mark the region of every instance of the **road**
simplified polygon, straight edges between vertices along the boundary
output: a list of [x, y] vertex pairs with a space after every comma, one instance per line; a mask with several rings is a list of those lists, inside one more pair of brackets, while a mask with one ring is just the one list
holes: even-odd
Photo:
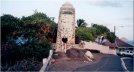
[[125, 66], [126, 66], [126, 69], [124, 69], [124, 67], [123, 67], [121, 59], [122, 57], [111, 55], [108, 57], [101, 58], [103, 59], [99, 62], [91, 65], [89, 65], [79, 68], [78, 68], [73, 71], [121, 71], [128, 72], [133, 70], [133, 58], [127, 58], [123, 59], [124, 65]]
[[133, 64], [134, 61], [132, 57], [122, 57], [121, 59], [123, 64], [124, 61], [124, 63], [123, 68], [127, 70], [125, 71], [134, 71], [133, 65], [134, 63]]

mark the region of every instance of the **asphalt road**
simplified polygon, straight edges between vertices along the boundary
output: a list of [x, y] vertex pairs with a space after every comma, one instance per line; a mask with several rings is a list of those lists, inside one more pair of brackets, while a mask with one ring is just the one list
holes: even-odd
[[134, 65], [133, 61], [134, 63], [134, 61], [132, 57], [122, 57], [127, 70], [128, 71], [134, 71], [133, 63]]
[[124, 71], [124, 72], [128, 70], [129, 71], [132, 71], [133, 69], [133, 65], [132, 61], [134, 60], [130, 59], [129, 60], [127, 59], [123, 59], [124, 62], [127, 69], [127, 70], [125, 70], [122, 64], [121, 57], [113, 55], [110, 55], [110, 56], [102, 58], [102, 60], [100, 62], [90, 65], [85, 66], [80, 68], [78, 68], [75, 70], [73, 71]]

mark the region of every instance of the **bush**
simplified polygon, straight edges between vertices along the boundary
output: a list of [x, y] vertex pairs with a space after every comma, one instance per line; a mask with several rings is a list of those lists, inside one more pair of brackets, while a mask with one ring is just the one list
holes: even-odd
[[18, 29], [19, 29], [20, 25], [20, 19], [11, 15], [7, 14], [4, 15], [0, 17], [1, 19], [1, 40], [2, 42], [6, 42], [7, 40], [7, 36], [13, 32], [14, 31]]
[[2, 45], [1, 54], [1, 65], [4, 66], [8, 64], [10, 66], [14, 65], [16, 62], [24, 59], [35, 58], [35, 60], [40, 61], [42, 61], [42, 59], [48, 57], [49, 56], [49, 52], [51, 48], [50, 43], [46, 40], [42, 42], [37, 41], [39, 40], [33, 39], [30, 43], [24, 46], [15, 46], [8, 44], [6, 44]]
[[21, 61], [19, 61], [15, 64], [12, 66], [8, 65], [1, 67], [1, 70], [4, 71], [39, 71], [42, 65], [42, 63], [38, 61], [37, 61], [33, 58], [29, 59], [25, 60], [27, 59], [25, 59]]
[[31, 43], [29, 45], [25, 46], [23, 46], [20, 50], [22, 60], [23, 59], [33, 58], [33, 57], [39, 61], [40, 61], [44, 58], [47, 58], [49, 56], [49, 52], [51, 48], [50, 43], [46, 40], [45, 40], [42, 42], [37, 41], [39, 40], [33, 39]]
[[1, 47], [1, 65], [9, 64], [12, 65], [18, 60], [19, 60], [19, 55], [20, 55], [19, 51], [19, 47], [18, 49], [15, 45], [7, 44], [3, 44]]
[[89, 27], [80, 27], [76, 29], [76, 34], [79, 38], [80, 36], [80, 39], [87, 41], [91, 41], [95, 40], [95, 36], [94, 38], [93, 33], [91, 30], [93, 30]]
[[[40, 61], [42, 61], [42, 59], [48, 57], [50, 49], [51, 49], [50, 43], [47, 41], [46, 36], [47, 38], [47, 34], [50, 30], [50, 33], [55, 29], [56, 25], [57, 24], [46, 15], [47, 14], [37, 12], [32, 15], [27, 17], [23, 17], [20, 19], [11, 15], [5, 15], [1, 16], [2, 25], [1, 23], [2, 29], [2, 41], [1, 58], [1, 66], [7, 68], [12, 65], [16, 64], [16, 62], [24, 59], [26, 60], [30, 58], [35, 58], [35, 60]], [[17, 45], [15, 41], [19, 39], [17, 38], [20, 37], [22, 36], [24, 37], [20, 40], [23, 40], [23, 42], [22, 43], [26, 40], [27, 40], [24, 44]], [[50, 26], [50, 29], [48, 28], [49, 29], [48, 32], [45, 32], [46, 29], [47, 31], [47, 27], [44, 27], [43, 31], [45, 31], [42, 33], [40, 32], [42, 28], [45, 24], [46, 25]], [[41, 36], [41, 39], [38, 38]], [[7, 43], [9, 44], [4, 44]]]

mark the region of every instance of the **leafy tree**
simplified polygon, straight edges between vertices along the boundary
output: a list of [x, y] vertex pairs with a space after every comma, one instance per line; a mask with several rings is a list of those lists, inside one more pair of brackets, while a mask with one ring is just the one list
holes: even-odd
[[92, 27], [93, 29], [94, 27], [96, 36], [100, 35], [106, 37], [110, 42], [114, 42], [116, 37], [114, 33], [110, 32], [110, 31], [106, 26], [95, 24], [93, 24]]
[[[43, 57], [44, 58], [48, 57], [49, 51], [51, 49], [50, 44], [47, 39], [48, 36], [48, 38], [51, 37], [51, 39], [53, 35], [53, 31], [54, 33], [56, 29], [56, 23], [47, 16], [46, 14], [38, 12], [35, 12], [34, 14], [27, 17], [23, 17], [20, 19], [11, 15], [5, 15], [1, 16], [1, 20], [2, 34], [2, 42], [6, 42], [2, 44], [4, 48], [2, 48], [2, 64], [7, 63], [13, 63], [19, 60], [24, 59], [33, 58], [33, 56], [36, 60], [41, 61]], [[23, 39], [28, 39], [28, 40], [25, 44], [18, 46], [15, 41], [16, 41], [18, 37], [22, 37], [21, 36], [25, 38]], [[12, 45], [16, 45], [13, 47], [11, 47], [7, 45], [4, 44], [7, 42], [12, 46]], [[41, 37], [43, 37], [43, 39], [38, 39]], [[6, 48], [4, 47], [7, 46]]]
[[49, 56], [49, 52], [51, 48], [50, 44], [47, 39], [42, 42], [40, 42], [36, 39], [34, 39], [30, 42], [31, 43], [26, 46], [22, 46], [22, 48], [20, 50], [21, 56], [22, 58], [21, 59], [35, 58], [36, 60], [40, 61], [44, 58], [48, 57]]
[[93, 41], [95, 38], [92, 33], [91, 30], [91, 28], [87, 27], [80, 27], [76, 29], [76, 35], [80, 37], [82, 40], [89, 41]]
[[24, 24], [41, 24], [39, 25], [44, 24], [49, 24], [52, 28], [56, 26], [56, 23], [52, 20], [45, 14], [40, 12], [35, 12], [34, 14], [27, 17], [24, 17], [24, 15], [21, 19], [23, 23], [24, 21]]
[[116, 37], [114, 33], [113, 32], [109, 32], [107, 35], [107, 39], [111, 42], [113, 42], [111, 43], [115, 42]]
[[5, 42], [7, 41], [7, 36], [9, 35], [14, 31], [20, 28], [20, 19], [11, 15], [7, 14], [6, 14], [2, 16], [1, 17], [1, 38], [2, 40], [0, 41]]
[[30, 59], [24, 59], [20, 61], [18, 61], [12, 66], [11, 67], [8, 63], [6, 66], [2, 66], [1, 69], [1, 71], [39, 71], [42, 65], [42, 63], [38, 61], [33, 58], [28, 58]]
[[[38, 39], [45, 37], [47, 37], [47, 39], [52, 40], [55, 42], [55, 38], [54, 35], [55, 37], [55, 32], [57, 24], [52, 20], [51, 21], [51, 17], [50, 19], [46, 14], [39, 12], [36, 11], [34, 14], [27, 17], [22, 17], [21, 20], [24, 24], [24, 28], [28, 27], [30, 28], [25, 29], [27, 31], [24, 31], [24, 32], [28, 31], [27, 32], [29, 31], [28, 35], [30, 32], [31, 34], [31, 36], [35, 36], [40, 38]], [[35, 29], [31, 29], [30, 27], [32, 26], [37, 27], [39, 28]], [[53, 36], [48, 36], [48, 34], [51, 35]], [[35, 31], [37, 32], [32, 32]]]
[[86, 27], [87, 25], [88, 24], [84, 21], [86, 20], [80, 19], [78, 19], [77, 22], [77, 26], [80, 27]]
[[[94, 41], [96, 37], [97, 38], [98, 36], [102, 36], [106, 38], [111, 42], [114, 42], [116, 37], [114, 34], [115, 33], [110, 32], [110, 30], [105, 26], [96, 24], [92, 24], [92, 26], [90, 27], [78, 27], [76, 30], [76, 35], [82, 39], [88, 41]], [[105, 38], [101, 39], [104, 40], [104, 39]]]
[[110, 32], [110, 31], [106, 26], [95, 24], [92, 25], [92, 26], [96, 31], [95, 30], [96, 35], [99, 35]]

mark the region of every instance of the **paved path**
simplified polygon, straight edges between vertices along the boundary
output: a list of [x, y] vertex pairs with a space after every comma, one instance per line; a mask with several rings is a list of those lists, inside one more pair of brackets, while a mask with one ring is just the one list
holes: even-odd
[[122, 66], [121, 61], [119, 56], [118, 56], [110, 55], [112, 56], [105, 57], [99, 62], [95, 64], [89, 65], [79, 68], [78, 68], [75, 70], [73, 71], [125, 71]]

